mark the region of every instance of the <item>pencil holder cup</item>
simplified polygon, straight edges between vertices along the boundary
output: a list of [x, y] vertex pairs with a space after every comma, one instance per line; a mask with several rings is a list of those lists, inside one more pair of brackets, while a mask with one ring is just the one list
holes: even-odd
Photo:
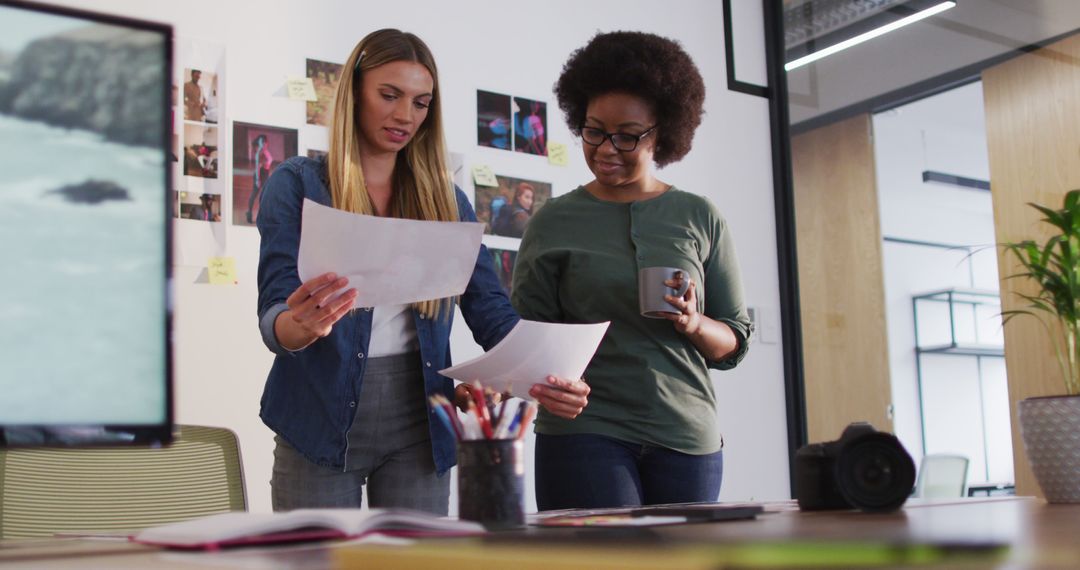
[[524, 506], [524, 472], [522, 442], [515, 439], [500, 439], [496, 440], [471, 440], [459, 441], [457, 445], [459, 518], [479, 522], [489, 530], [499, 530], [521, 528], [525, 527]]

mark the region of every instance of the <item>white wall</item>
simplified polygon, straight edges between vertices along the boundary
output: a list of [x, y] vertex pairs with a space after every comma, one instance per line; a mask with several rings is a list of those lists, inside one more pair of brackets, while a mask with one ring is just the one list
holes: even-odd
[[[925, 448], [927, 453], [960, 453], [970, 457], [969, 482], [1012, 481], [1012, 462], [1009, 411], [1003, 358], [962, 356], [922, 355], [922, 400], [927, 406], [921, 411], [915, 347], [915, 325], [911, 296], [954, 287], [998, 291], [991, 197], [989, 192], [922, 181], [922, 171], [929, 170], [984, 180], [990, 180], [984, 128], [981, 84], [975, 83], [874, 116], [873, 125], [882, 233], [884, 237], [976, 247], [970, 255], [968, 249], [951, 250], [886, 240], [882, 243], [895, 432], [918, 462]], [[957, 312], [958, 341], [972, 343], [977, 336], [981, 344], [1002, 343], [1000, 321], [996, 308], [983, 308], [976, 317], [969, 312]], [[920, 302], [918, 333], [922, 346], [949, 343], [949, 323], [945, 303]]]
[[[762, 310], [775, 340], [757, 344], [736, 371], [714, 374], [721, 400], [718, 413], [727, 444], [723, 500], [788, 498], [786, 435], [781, 344], [776, 337], [779, 304], [767, 100], [726, 90], [721, 5], [710, 0], [684, 0], [663, 6], [643, 0], [557, 1], [520, 13], [497, 1], [452, 2], [419, 0], [405, 4], [319, 0], [277, 2], [188, 0], [179, 4], [157, 0], [98, 0], [93, 9], [173, 24], [178, 38], [225, 46], [222, 178], [231, 179], [230, 154], [231, 120], [299, 128], [299, 149], [326, 149], [326, 129], [305, 124], [305, 106], [280, 96], [285, 76], [304, 76], [306, 57], [341, 63], [361, 36], [380, 27], [397, 27], [417, 33], [430, 45], [439, 62], [450, 151], [464, 153], [466, 165], [488, 164], [499, 174], [552, 182], [557, 196], [590, 179], [577, 142], [571, 139], [550, 92], [566, 56], [598, 31], [625, 29], [651, 31], [679, 39], [701, 67], [707, 86], [707, 115], [697, 135], [693, 152], [682, 162], [663, 171], [660, 178], [711, 198], [726, 214], [737, 238], [749, 304]], [[178, 422], [228, 426], [240, 435], [251, 511], [269, 511], [269, 481], [273, 435], [258, 420], [259, 397], [272, 359], [258, 337], [255, 307], [258, 236], [255, 229], [224, 224], [224, 255], [236, 257], [239, 285], [215, 286], [195, 283], [205, 261], [188, 254], [176, 269], [175, 366]], [[570, 145], [570, 166], [552, 167], [543, 158], [476, 146], [475, 126], [477, 88], [549, 101], [549, 140]], [[465, 326], [458, 325], [451, 341], [456, 361], [479, 353]], [[530, 468], [528, 506], [531, 510], [531, 450], [525, 462]], [[85, 2], [60, 0], [55, 3], [82, 8]], [[192, 239], [187, 227], [177, 237]], [[232, 219], [227, 206], [223, 219]]]

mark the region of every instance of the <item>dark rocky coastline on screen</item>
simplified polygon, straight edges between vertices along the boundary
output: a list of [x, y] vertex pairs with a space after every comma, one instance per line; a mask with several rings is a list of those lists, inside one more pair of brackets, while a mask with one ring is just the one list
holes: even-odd
[[59, 194], [66, 200], [73, 203], [86, 204], [97, 204], [107, 201], [127, 201], [131, 200], [128, 190], [110, 181], [90, 179], [82, 183], [69, 185], [47, 192], [47, 194]]
[[107, 140], [132, 145], [159, 147], [162, 143], [165, 120], [163, 106], [164, 49], [159, 35], [104, 25], [91, 25], [85, 28], [33, 41], [12, 58], [0, 80], [0, 113], [71, 129], [83, 129], [102, 134]]

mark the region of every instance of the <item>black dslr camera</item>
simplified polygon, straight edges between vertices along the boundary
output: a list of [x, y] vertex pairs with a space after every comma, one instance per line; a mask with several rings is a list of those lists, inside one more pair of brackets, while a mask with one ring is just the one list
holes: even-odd
[[806, 510], [822, 510], [855, 508], [865, 511], [882, 512], [896, 510], [904, 503], [912, 491], [915, 480], [915, 466], [912, 458], [894, 435], [878, 431], [869, 423], [857, 422], [849, 425], [838, 440], [807, 445], [796, 451], [794, 459], [795, 494], [800, 508]]

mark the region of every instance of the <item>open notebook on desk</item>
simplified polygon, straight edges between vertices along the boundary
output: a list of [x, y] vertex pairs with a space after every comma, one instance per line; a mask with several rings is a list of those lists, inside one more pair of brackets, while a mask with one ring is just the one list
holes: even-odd
[[354, 538], [373, 533], [381, 533], [399, 536], [461, 536], [485, 533], [483, 527], [477, 523], [441, 517], [425, 513], [400, 509], [302, 509], [288, 512], [263, 514], [259, 513], [232, 512], [146, 529], [134, 535], [131, 539], [138, 543], [184, 549], [215, 549], [225, 547], [339, 538]]

